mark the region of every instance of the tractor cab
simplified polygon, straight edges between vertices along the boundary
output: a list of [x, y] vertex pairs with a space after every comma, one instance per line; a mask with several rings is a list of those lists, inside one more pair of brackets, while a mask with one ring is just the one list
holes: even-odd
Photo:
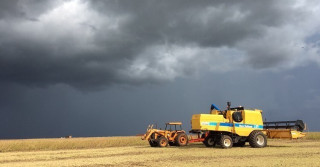
[[167, 124], [166, 122], [165, 130], [170, 131], [182, 131], [182, 122], [168, 122]]

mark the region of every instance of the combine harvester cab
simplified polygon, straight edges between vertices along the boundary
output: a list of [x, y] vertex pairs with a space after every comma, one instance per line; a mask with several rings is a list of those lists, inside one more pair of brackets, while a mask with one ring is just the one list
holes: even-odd
[[[202, 142], [208, 147], [212, 147], [219, 144], [223, 148], [230, 148], [233, 146], [244, 146], [246, 142], [249, 142], [250, 146], [255, 148], [259, 148], [267, 146], [267, 137], [272, 138], [290, 138], [290, 139], [303, 137], [305, 134], [289, 127], [291, 126], [285, 126], [287, 129], [280, 129], [284, 127], [284, 126], [279, 126], [280, 122], [269, 122], [264, 124], [262, 116], [262, 110], [256, 109], [246, 109], [240, 106], [241, 107], [230, 108], [231, 104], [229, 101], [227, 104], [227, 110], [221, 111], [215, 105], [211, 105], [211, 109], [210, 114], [196, 114], [192, 116], [191, 125], [192, 123], [192, 130], [189, 132], [198, 134], [199, 139], [192, 139], [191, 137], [190, 143], [195, 142]], [[284, 122], [295, 122], [294, 124], [301, 124], [302, 121], [298, 123], [293, 121], [281, 121]], [[305, 128], [300, 126], [299, 128]]]

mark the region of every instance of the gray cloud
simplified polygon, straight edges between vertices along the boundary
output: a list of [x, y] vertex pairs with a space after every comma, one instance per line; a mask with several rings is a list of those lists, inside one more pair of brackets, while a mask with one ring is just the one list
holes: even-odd
[[[61, 83], [82, 89], [91, 89], [118, 83], [130, 84], [155, 83], [195, 74], [203, 70], [222, 71], [231, 71], [243, 67], [255, 69], [282, 69], [295, 67], [300, 64], [315, 60], [319, 62], [319, 46], [312, 47], [318, 40], [306, 43], [306, 38], [315, 33], [320, 24], [314, 22], [319, 13], [313, 2], [269, 1], [259, 2], [243, 1], [88, 1], [72, 0], [74, 1], [2, 1], [0, 13], [0, 81], [9, 82], [32, 86], [46, 86]], [[305, 48], [300, 47], [301, 42]]]

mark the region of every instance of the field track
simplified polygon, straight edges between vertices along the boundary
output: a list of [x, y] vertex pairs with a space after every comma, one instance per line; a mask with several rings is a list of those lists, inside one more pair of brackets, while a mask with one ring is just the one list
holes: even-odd
[[[202, 165], [213, 166], [320, 166], [320, 140], [315, 139], [299, 140], [268, 140], [268, 147], [260, 149], [251, 148], [248, 144], [243, 148], [239, 148], [235, 147], [231, 149], [207, 148], [201, 144], [192, 144], [186, 147], [151, 148], [146, 141], [140, 141], [139, 137], [107, 137], [105, 138], [83, 138], [61, 139], [42, 139], [18, 140], [0, 140], [0, 147], [1, 151], [0, 156], [0, 166], [87, 166], [91, 167], [96, 166], [198, 166]], [[64, 145], [68, 148], [64, 149], [59, 144]], [[18, 150], [19, 148], [25, 151], [13, 151], [14, 149]], [[51, 148], [46, 150], [46, 145]], [[73, 148], [69, 145], [73, 143]], [[27, 145], [31, 143], [33, 146]], [[83, 148], [79, 148], [82, 144]], [[100, 144], [100, 147], [95, 147]], [[18, 142], [24, 142], [23, 144]]]

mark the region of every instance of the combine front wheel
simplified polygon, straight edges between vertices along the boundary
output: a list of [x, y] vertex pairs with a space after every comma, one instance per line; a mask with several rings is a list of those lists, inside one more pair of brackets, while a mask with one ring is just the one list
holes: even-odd
[[267, 138], [265, 134], [260, 131], [253, 131], [249, 136], [249, 143], [251, 147], [258, 148], [265, 147], [267, 144]]
[[231, 137], [227, 135], [221, 135], [220, 142], [219, 143], [222, 148], [231, 148], [233, 146], [233, 142]]

